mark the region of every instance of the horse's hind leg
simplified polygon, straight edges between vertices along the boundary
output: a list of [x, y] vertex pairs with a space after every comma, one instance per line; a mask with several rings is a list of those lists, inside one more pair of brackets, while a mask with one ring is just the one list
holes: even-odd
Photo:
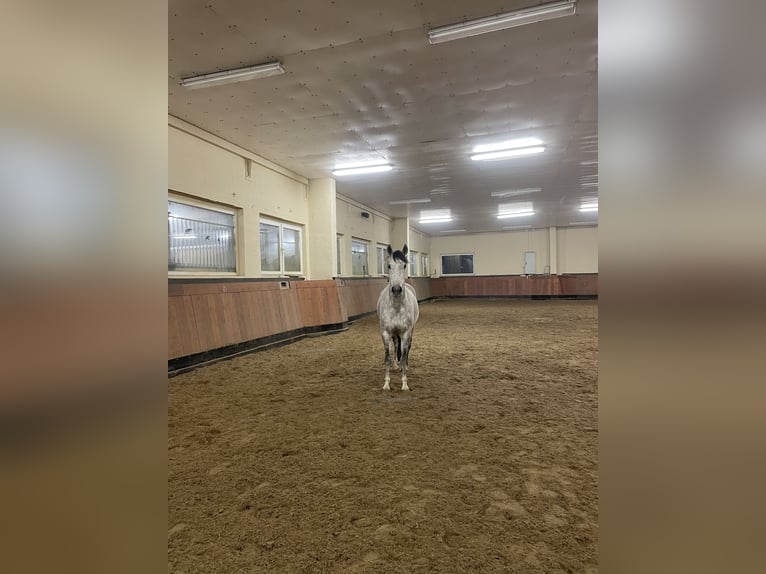
[[383, 331], [381, 334], [385, 351], [385, 378], [384, 383], [383, 390], [390, 390], [390, 365], [391, 361], [390, 350], [390, 345], [391, 339], [390, 335], [387, 331]]

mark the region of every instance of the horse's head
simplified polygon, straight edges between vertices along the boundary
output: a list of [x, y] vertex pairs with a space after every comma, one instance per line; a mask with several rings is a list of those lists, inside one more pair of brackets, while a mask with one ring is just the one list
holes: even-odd
[[403, 291], [404, 285], [407, 275], [407, 257], [408, 249], [406, 243], [402, 250], [392, 251], [390, 244], [387, 249], [388, 256], [387, 259], [389, 282], [392, 294], [396, 297], [400, 297]]

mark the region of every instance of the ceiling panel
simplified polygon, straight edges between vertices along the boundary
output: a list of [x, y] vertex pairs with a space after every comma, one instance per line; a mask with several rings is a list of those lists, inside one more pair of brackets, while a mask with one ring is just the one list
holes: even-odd
[[[426, 37], [427, 28], [494, 14], [540, 3], [519, 1], [403, 1], [331, 0], [195, 2], [174, 0], [169, 3], [169, 113], [308, 177], [327, 177], [338, 162], [385, 157], [396, 167], [390, 172], [336, 180], [338, 192], [394, 217], [417, 213], [422, 208], [451, 208], [455, 222], [420, 228], [435, 234], [449, 227], [478, 232], [521, 224], [543, 226], [597, 219], [597, 215], [577, 212], [581, 198], [597, 195], [597, 25], [595, 0], [579, 0], [576, 15], [431, 46]], [[186, 90], [178, 84], [182, 77], [275, 60], [283, 62], [285, 75], [197, 90]], [[547, 151], [537, 156], [490, 162], [473, 162], [468, 157], [474, 144], [528, 136], [541, 138]], [[537, 186], [543, 190], [530, 196], [538, 213], [529, 221], [499, 220], [495, 217], [498, 201], [490, 192]], [[390, 206], [389, 201], [431, 197], [431, 204]]]

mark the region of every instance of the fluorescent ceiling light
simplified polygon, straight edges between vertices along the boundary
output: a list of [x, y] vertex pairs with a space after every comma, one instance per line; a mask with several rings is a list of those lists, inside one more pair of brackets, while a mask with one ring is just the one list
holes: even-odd
[[498, 207], [498, 212], [497, 217], [500, 219], [525, 216], [534, 215], [533, 204], [530, 200], [525, 202], [520, 202], [501, 204]]
[[473, 153], [489, 152], [494, 151], [509, 149], [521, 148], [541, 145], [543, 142], [537, 138], [527, 137], [528, 138], [523, 138], [488, 144], [481, 144], [473, 147]]
[[525, 211], [521, 212], [498, 213], [497, 218], [499, 219], [503, 219], [507, 218], [527, 216], [533, 215], [536, 213], [533, 211]]
[[451, 222], [453, 219], [450, 217], [435, 217], [431, 218], [422, 218], [418, 221], [421, 223], [432, 223]]
[[598, 202], [585, 202], [587, 203], [582, 203], [580, 208], [579, 209], [580, 212], [591, 212], [598, 211]]
[[269, 63], [229, 70], [181, 79], [180, 85], [189, 89], [195, 89], [251, 80], [252, 79], [266, 77], [285, 73], [280, 62], [271, 62]]
[[377, 165], [374, 165], [362, 167], [335, 169], [331, 174], [338, 176], [362, 174], [369, 173], [384, 172], [392, 170], [394, 168], [389, 164], [381, 164]]
[[575, 226], [576, 225], [588, 225], [593, 226], [597, 225], [596, 222], [591, 221], [589, 222], [585, 222], [579, 221], [581, 222], [569, 222], [568, 226], [569, 225]]
[[500, 198], [506, 198], [516, 196], [523, 195], [540, 192], [542, 188], [527, 188], [521, 189], [502, 191], [491, 192], [491, 197]]
[[512, 11], [496, 15], [445, 26], [435, 28], [428, 31], [428, 39], [430, 44], [435, 44], [500, 30], [574, 14], [577, 0], [565, 0], [543, 4], [536, 6]]
[[377, 159], [352, 162], [337, 164], [335, 165], [335, 169], [346, 169], [364, 167], [369, 167], [383, 165], [388, 165], [389, 162], [386, 159], [378, 158]]
[[422, 203], [430, 203], [432, 199], [428, 198], [423, 198], [419, 199], [415, 199], [401, 200], [389, 201], [390, 206], [391, 205], [413, 204]]
[[530, 228], [533, 226], [529, 225], [518, 225], [516, 226], [503, 226], [502, 229], [505, 230], [510, 230], [523, 229]]
[[431, 210], [424, 210], [420, 212], [420, 216], [419, 223], [436, 223], [453, 221], [452, 220], [450, 209], [435, 209]]
[[440, 233], [446, 233], [444, 234], [451, 233], [457, 233], [466, 232], [466, 229], [454, 229], [452, 230], [440, 230]]
[[598, 210], [598, 206], [594, 206], [596, 207], [582, 207], [578, 210], [581, 212], [597, 212]]
[[516, 157], [540, 153], [545, 151], [545, 147], [527, 147], [529, 148], [512, 149], [501, 151], [477, 154], [470, 156], [470, 160], [492, 160]]

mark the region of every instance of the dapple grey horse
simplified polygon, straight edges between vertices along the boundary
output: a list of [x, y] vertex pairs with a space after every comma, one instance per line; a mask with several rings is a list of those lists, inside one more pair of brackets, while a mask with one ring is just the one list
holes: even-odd
[[385, 351], [385, 379], [383, 389], [389, 391], [391, 354], [389, 345], [394, 344], [395, 359], [401, 368], [402, 376], [402, 391], [408, 391], [407, 376], [408, 358], [415, 324], [419, 316], [419, 310], [415, 288], [405, 282], [407, 275], [407, 257], [408, 249], [406, 243], [402, 250], [393, 251], [388, 245], [386, 261], [388, 272], [388, 285], [381, 291], [377, 304], [377, 310], [379, 318], [381, 335]]

